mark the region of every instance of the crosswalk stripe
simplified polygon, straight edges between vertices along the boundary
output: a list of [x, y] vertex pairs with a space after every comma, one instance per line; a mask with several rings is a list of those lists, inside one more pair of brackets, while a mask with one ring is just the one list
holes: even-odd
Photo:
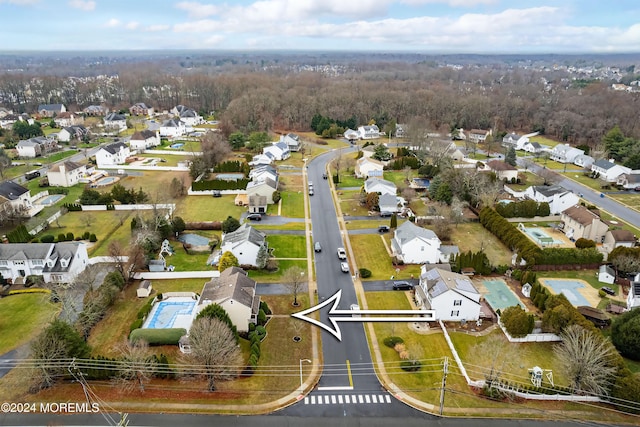
[[365, 395], [365, 397], [364, 395], [366, 403], [370, 403], [370, 399], [369, 395]]
[[385, 395], [386, 404], [387, 403], [391, 403], [391, 399], [389, 395]]
[[325, 403], [328, 404], [329, 404], [330, 400], [328, 395], [325, 395]]
[[309, 400], [310, 400], [308, 396], [305, 396], [304, 401], [305, 404], [309, 404]]
[[310, 395], [304, 397], [304, 404], [318, 405], [327, 404], [386, 404], [392, 403], [392, 398], [388, 395], [374, 395], [376, 394], [368, 395], [369, 394], [359, 395], [338, 394], [336, 395]]
[[362, 395], [358, 395], [359, 404], [360, 403], [364, 403], [364, 400]]
[[338, 395], [338, 402], [339, 404], [343, 404], [343, 397], [342, 395]]
[[346, 395], [345, 398], [346, 403], [349, 404], [350, 402], [350, 396], [348, 395]]
[[336, 404], [336, 397], [337, 396], [333, 395], [331, 397], [331, 402], [332, 404]]
[[374, 403], [378, 403], [377, 401], [377, 397], [378, 396], [374, 395], [372, 397], [372, 402]]

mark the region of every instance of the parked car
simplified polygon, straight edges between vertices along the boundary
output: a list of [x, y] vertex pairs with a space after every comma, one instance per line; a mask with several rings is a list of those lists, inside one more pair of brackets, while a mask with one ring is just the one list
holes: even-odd
[[615, 295], [615, 291], [612, 288], [608, 287], [604, 286], [606, 287], [602, 287], [601, 290], [605, 292], [606, 294], [611, 295]]
[[222, 195], [220, 190], [213, 190], [213, 194], [212, 192], [213, 197], [221, 197]]
[[308, 183], [309, 188], [313, 188], [313, 183], [314, 182], [310, 181]]
[[258, 213], [254, 213], [247, 215], [247, 219], [251, 221], [261, 221], [262, 217], [262, 215]]
[[348, 263], [344, 262], [341, 262], [340, 265], [341, 271], [345, 273], [348, 273], [349, 271], [349, 267]]
[[339, 259], [344, 260], [346, 260], [347, 257], [345, 249], [340, 247], [340, 248], [337, 249], [337, 254]]
[[378, 227], [378, 231], [382, 233], [385, 233], [390, 231], [390, 227], [385, 225], [381, 225]]
[[396, 281], [394, 282], [393, 283], [393, 290], [412, 290], [414, 287], [414, 285], [406, 281]]
[[314, 191], [313, 188], [309, 188], [309, 196], [313, 196], [314, 195]]
[[357, 312], [352, 315], [352, 317], [361, 317], [360, 314], [355, 314], [360, 311], [360, 308], [358, 304], [351, 304], [350, 306], [350, 310], [355, 311], [353, 312]]
[[314, 247], [314, 251], [317, 252], [321, 252], [322, 249], [320, 244], [319, 242], [315, 242]]
[[323, 173], [322, 177], [324, 178], [322, 179], [326, 179], [324, 180], [328, 179], [328, 175], [325, 173]]

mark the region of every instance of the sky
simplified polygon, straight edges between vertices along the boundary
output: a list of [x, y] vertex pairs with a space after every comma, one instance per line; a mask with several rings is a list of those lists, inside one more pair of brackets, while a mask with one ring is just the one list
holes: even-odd
[[144, 0], [0, 0], [0, 50], [33, 51], [210, 49], [219, 50], [318, 50], [447, 53], [616, 53], [640, 51], [640, 0], [257, 0], [194, 1]]

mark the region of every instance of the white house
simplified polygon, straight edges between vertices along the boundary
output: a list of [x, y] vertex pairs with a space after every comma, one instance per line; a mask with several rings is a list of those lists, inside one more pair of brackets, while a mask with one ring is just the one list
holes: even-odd
[[173, 138], [182, 136], [187, 133], [185, 123], [179, 119], [175, 118], [164, 120], [159, 130], [160, 136], [163, 137]]
[[594, 162], [591, 166], [591, 171], [599, 174], [600, 179], [604, 180], [608, 182], [616, 182], [619, 176], [623, 174], [631, 174], [631, 169], [627, 167], [617, 164], [612, 161], [604, 159], [601, 159]]
[[266, 154], [271, 154], [276, 161], [282, 161], [288, 159], [290, 156], [290, 151], [288, 146], [286, 143], [277, 141], [279, 142], [274, 142], [270, 145], [263, 148], [263, 154], [268, 155]]
[[235, 231], [223, 234], [220, 249], [220, 254], [227, 252], [231, 252], [237, 258], [240, 265], [247, 265], [258, 266], [257, 262], [258, 254], [261, 249], [266, 250], [267, 246], [266, 238], [265, 234], [255, 229], [245, 222]]
[[567, 209], [562, 212], [561, 219], [563, 226], [563, 231], [568, 238], [576, 240], [583, 238], [592, 240], [598, 243], [602, 243], [608, 228], [607, 224], [601, 221], [599, 216], [584, 206], [577, 205]]
[[515, 148], [516, 148], [518, 142], [522, 136], [516, 133], [511, 132], [505, 135], [502, 140], [502, 145], [507, 147], [511, 146]]
[[392, 255], [406, 264], [432, 264], [439, 263], [443, 257], [440, 251], [441, 241], [433, 231], [420, 227], [410, 221], [406, 221], [394, 231], [394, 235], [391, 242]]
[[289, 133], [281, 136], [279, 142], [285, 143], [289, 148], [289, 152], [295, 152], [299, 151], [302, 145], [299, 135], [293, 133]]
[[616, 181], [616, 184], [626, 189], [635, 189], [640, 187], [640, 171], [635, 170], [630, 173], [624, 173], [619, 176]]
[[28, 114], [7, 114], [7, 115], [0, 117], [0, 126], [4, 129], [11, 129], [15, 123], [19, 121], [23, 121], [31, 125], [35, 123], [35, 120], [31, 118]]
[[66, 127], [75, 125], [83, 122], [82, 118], [77, 116], [78, 115], [68, 112], [64, 112], [57, 115], [54, 119], [55, 124], [59, 127]]
[[443, 321], [475, 321], [480, 318], [481, 306], [480, 301], [481, 295], [475, 287], [469, 277], [437, 268], [429, 269], [424, 264], [421, 268], [420, 283], [416, 289], [415, 298], [419, 309], [426, 309], [435, 310], [435, 319]]
[[599, 267], [598, 277], [598, 281], [602, 283], [613, 284], [615, 281], [615, 272], [612, 268], [607, 265], [603, 265]]
[[104, 116], [108, 114], [110, 110], [106, 107], [101, 105], [91, 105], [83, 109], [83, 113], [84, 113], [89, 116]]
[[606, 232], [604, 237], [603, 248], [608, 252], [610, 252], [617, 247], [634, 247], [637, 239], [635, 235], [631, 231], [622, 229], [618, 229], [616, 230], [610, 230]]
[[549, 204], [551, 215], [557, 215], [568, 208], [577, 205], [580, 199], [579, 196], [557, 185], [552, 186], [530, 186], [525, 191], [525, 196], [530, 199], [541, 203], [545, 202]]
[[373, 124], [374, 125], [362, 126], [358, 127], [358, 131], [357, 129], [359, 139], [376, 139], [380, 138], [380, 131], [377, 125]]
[[265, 154], [260, 154], [253, 156], [252, 161], [248, 163], [251, 166], [255, 166], [270, 165], [272, 164], [274, 160], [274, 156], [270, 153], [263, 153]]
[[0, 245], [0, 272], [4, 278], [10, 279], [15, 283], [18, 279], [33, 275], [43, 276], [45, 283], [58, 283], [69, 282], [88, 266], [88, 257], [85, 243], [78, 242], [62, 242], [60, 243], [12, 243]]
[[558, 144], [551, 150], [550, 155], [551, 160], [561, 163], [573, 163], [577, 156], [585, 154], [583, 150], [572, 147], [568, 144]]
[[543, 148], [542, 145], [537, 142], [533, 142], [529, 141], [525, 143], [524, 143], [522, 147], [522, 150], [526, 152], [534, 154], [538, 154], [542, 152]]
[[360, 134], [358, 131], [354, 130], [348, 128], [348, 129], [345, 130], [343, 134], [344, 138], [352, 142], [358, 139], [360, 139]]
[[203, 122], [203, 118], [194, 110], [183, 105], [178, 105], [172, 109], [171, 112], [173, 114], [181, 121], [187, 126], [194, 126]]
[[397, 195], [397, 187], [393, 182], [389, 181], [379, 178], [375, 177], [371, 177], [365, 181], [364, 185], [364, 189], [367, 194], [374, 192], [380, 194], [388, 194]]
[[584, 154], [575, 157], [573, 163], [577, 166], [590, 169], [595, 160], [594, 158], [588, 155]]
[[43, 155], [56, 149], [57, 147], [57, 143], [54, 139], [43, 136], [38, 136], [26, 140], [22, 140], [15, 146], [19, 157], [35, 158], [35, 157]]
[[394, 213], [398, 213], [400, 210], [397, 196], [392, 194], [383, 194], [379, 196], [378, 205], [380, 212], [381, 216], [390, 216]]
[[126, 116], [122, 114], [113, 112], [106, 115], [103, 120], [105, 129], [114, 130], [118, 132], [123, 131], [127, 129]]
[[112, 166], [124, 164], [126, 159], [131, 155], [129, 147], [123, 142], [116, 142], [103, 147], [96, 153], [96, 162], [98, 167]]
[[223, 308], [227, 313], [231, 321], [239, 332], [248, 332], [250, 323], [256, 323], [260, 304], [260, 297], [256, 293], [256, 282], [247, 276], [247, 273], [239, 267], [230, 267], [223, 271], [220, 276], [212, 279], [204, 284], [196, 310], [195, 316], [207, 306], [211, 304], [217, 304]]
[[627, 298], [627, 309], [631, 310], [635, 308], [640, 307], [640, 274], [638, 274], [632, 282], [630, 288]]
[[468, 136], [468, 140], [475, 143], [484, 143], [488, 137], [492, 135], [492, 130], [471, 129], [473, 130], [470, 130]]
[[504, 181], [513, 181], [517, 180], [518, 174], [517, 168], [508, 163], [501, 160], [489, 160], [486, 164], [490, 171], [494, 173], [499, 180]]
[[356, 161], [355, 172], [356, 177], [361, 178], [367, 179], [371, 177], [382, 177], [383, 175], [384, 164], [380, 161], [364, 156]]
[[273, 193], [278, 189], [278, 183], [272, 179], [267, 177], [262, 179], [251, 181], [247, 184], [246, 190], [249, 201], [252, 196], [262, 196], [266, 197], [266, 204], [273, 204]]
[[134, 150], [143, 151], [150, 148], [158, 146], [161, 144], [160, 135], [159, 131], [144, 130], [136, 132], [132, 135], [129, 142], [130, 144], [130, 150]]
[[86, 165], [70, 161], [65, 161], [65, 162], [57, 164], [50, 168], [47, 172], [48, 183], [52, 186], [71, 187], [79, 183], [80, 179], [86, 175], [87, 173]]
[[22, 216], [28, 216], [28, 212], [33, 206], [31, 200], [30, 190], [12, 181], [5, 181], [0, 183], [0, 210], [3, 211], [10, 211], [9, 210]]
[[275, 168], [269, 165], [263, 165], [250, 170], [249, 174], [249, 178], [254, 181], [259, 181], [268, 178], [272, 180], [277, 183], [278, 181], [278, 174]]
[[74, 125], [65, 127], [58, 132], [58, 141], [64, 142], [68, 142], [72, 140], [81, 140], [90, 133], [83, 125]]

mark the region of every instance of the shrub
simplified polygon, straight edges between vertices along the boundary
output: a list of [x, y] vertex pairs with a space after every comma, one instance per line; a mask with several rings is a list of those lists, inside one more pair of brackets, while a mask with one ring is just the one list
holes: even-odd
[[90, 236], [89, 241], [92, 242], [97, 242], [98, 239], [97, 239], [96, 235], [92, 233]]
[[591, 248], [595, 248], [596, 247], [596, 243], [592, 240], [584, 238], [578, 238], [575, 243], [575, 247], [579, 249]]
[[405, 371], [411, 372], [415, 372], [421, 369], [421, 362], [417, 360], [405, 360], [400, 363], [401, 370], [402, 369]]
[[142, 318], [138, 318], [133, 322], [132, 323], [130, 327], [130, 334], [133, 330], [141, 328], [143, 324], [143, 320]]
[[598, 289], [598, 294], [600, 298], [605, 298], [607, 296], [605, 292], [601, 289], [599, 291]]
[[268, 305], [265, 301], [261, 301], [260, 304], [259, 309], [264, 311], [266, 315], [271, 315], [272, 313], [272, 312]]
[[395, 348], [396, 345], [404, 343], [404, 341], [401, 337], [397, 336], [388, 336], [390, 337], [386, 337], [383, 341], [385, 346], [392, 348]]
[[55, 240], [55, 236], [54, 236], [50, 234], [46, 234], [48, 235], [43, 235], [40, 239], [41, 242], [44, 243], [53, 243]]
[[59, 233], [57, 237], [57, 241], [60, 242], [64, 242], [66, 238], [66, 235], [63, 233]]
[[614, 345], [623, 356], [635, 360], [640, 360], [640, 309], [635, 309], [624, 313], [619, 317], [614, 320], [611, 330], [611, 338]]
[[255, 354], [259, 359], [261, 351], [259, 342], [251, 345], [251, 354]]
[[501, 316], [501, 320], [507, 331], [512, 337], [523, 337], [532, 332], [534, 325], [534, 318], [518, 305], [509, 307], [504, 310]]
[[360, 277], [363, 278], [367, 278], [371, 277], [372, 274], [371, 271], [365, 268], [360, 268], [359, 271]]
[[266, 337], [266, 329], [264, 326], [258, 325], [256, 328], [255, 332], [258, 337], [260, 340], [260, 341]]
[[258, 313], [257, 319], [258, 325], [260, 325], [262, 326], [266, 324], [267, 318], [267, 317], [265, 313], [261, 308]]
[[186, 334], [186, 330], [183, 328], [169, 328], [165, 329], [136, 329], [131, 332], [129, 338], [133, 342], [141, 339], [147, 342], [150, 346], [165, 345], [178, 345], [180, 337]]
[[149, 298], [145, 305], [140, 308], [137, 314], [137, 319], [144, 319], [150, 312], [152, 308], [153, 299]]
[[82, 238], [85, 240], [89, 240], [91, 236], [91, 233], [89, 231], [85, 231], [83, 234]]
[[251, 322], [249, 323], [248, 332], [250, 333], [255, 331], [256, 325], [255, 323]]

